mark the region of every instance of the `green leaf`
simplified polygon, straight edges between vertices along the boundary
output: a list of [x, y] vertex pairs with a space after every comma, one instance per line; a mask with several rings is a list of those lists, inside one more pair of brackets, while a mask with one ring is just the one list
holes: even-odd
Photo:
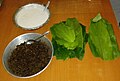
[[[86, 30], [85, 26], [84, 26], [77, 21], [77, 19], [73, 18], [69, 18], [64, 22], [62, 22], [54, 25], [50, 28], [52, 35], [52, 42], [54, 49], [54, 56], [56, 56], [56, 59], [60, 59], [65, 60], [68, 58], [79, 58], [77, 59], [82, 60], [84, 56], [85, 48], [86, 42], [87, 44], [88, 35], [86, 34]], [[75, 40], [74, 37], [70, 37], [74, 34], [75, 36]], [[64, 38], [67, 37], [67, 39]], [[64, 36], [65, 35], [67, 36]]]
[[66, 47], [68, 49], [74, 49], [78, 46], [78, 42], [76, 41], [72, 42], [68, 42], [64, 40], [60, 39], [55, 38], [57, 39], [56, 40], [57, 44], [61, 45], [65, 45], [63, 46]]
[[112, 27], [112, 25], [107, 21], [101, 17], [102, 19], [97, 18], [100, 20], [95, 22], [92, 20], [91, 21], [89, 31], [89, 37], [88, 39], [89, 45], [94, 56], [99, 57], [100, 57], [104, 60], [112, 60], [119, 56], [120, 56], [120, 54], [116, 40]]
[[97, 22], [102, 19], [100, 12], [92, 21], [95, 22]]
[[64, 40], [68, 42], [74, 42], [75, 38], [75, 34], [73, 29], [68, 27], [69, 26], [67, 26], [62, 22], [58, 24], [55, 24], [52, 28], [51, 26], [51, 31], [53, 35], [54, 38], [57, 37]]
[[82, 49], [83, 45], [83, 43], [84, 39], [83, 41], [82, 29], [82, 25], [80, 24], [79, 23], [75, 18], [68, 18], [66, 22], [61, 22], [52, 26], [50, 29], [52, 34], [52, 38], [54, 38], [57, 43], [57, 44], [61, 45], [65, 45], [63, 46], [67, 48], [67, 49], [71, 49], [72, 50], [76, 48], [77, 47], [81, 47]]
[[76, 37], [74, 43], [75, 41], [76, 45], [80, 45], [78, 46], [82, 48], [83, 46], [83, 40], [82, 29], [82, 25], [80, 24], [79, 23], [77, 19], [75, 18], [68, 18], [66, 22], [66, 25], [69, 27], [74, 29], [75, 35]]
[[68, 58], [79, 58], [77, 59], [82, 60], [84, 56], [85, 49], [80, 48], [80, 47], [73, 50], [69, 50], [64, 47], [65, 46], [58, 45], [56, 41], [53, 39], [52, 38], [52, 42], [54, 49], [54, 56], [56, 56], [56, 59], [62, 60], [66, 60]]
[[89, 45], [92, 52], [95, 57], [100, 57], [98, 52], [97, 51], [97, 50], [94, 44], [93, 44], [91, 39], [90, 38], [89, 36], [88, 41]]
[[70, 51], [69, 51], [64, 47], [60, 45], [58, 45], [56, 41], [53, 39], [52, 38], [52, 42], [54, 49], [54, 57], [55, 55], [57, 60], [58, 59], [66, 60], [69, 56]]

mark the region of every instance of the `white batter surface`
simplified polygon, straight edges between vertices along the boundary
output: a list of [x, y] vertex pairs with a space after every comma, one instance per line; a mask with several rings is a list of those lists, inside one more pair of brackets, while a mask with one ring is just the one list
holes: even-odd
[[16, 23], [20, 26], [27, 29], [33, 29], [39, 26], [41, 26], [47, 21], [49, 17], [49, 13], [48, 9], [45, 9], [45, 6], [36, 4], [32, 4], [28, 5], [24, 7], [19, 11], [15, 17]]

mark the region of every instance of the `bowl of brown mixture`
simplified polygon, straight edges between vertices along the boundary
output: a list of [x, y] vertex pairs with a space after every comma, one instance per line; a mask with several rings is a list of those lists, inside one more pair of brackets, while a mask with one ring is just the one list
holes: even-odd
[[19, 78], [28, 78], [33, 77], [39, 74], [45, 70], [47, 68], [51, 61], [53, 56], [53, 51], [54, 53], [53, 47], [51, 42], [48, 38], [44, 37], [41, 38], [40, 41], [37, 41], [31, 44], [27, 44], [26, 41], [29, 40], [33, 40], [39, 37], [40, 35], [41, 37], [41, 34], [35, 33], [25, 33], [27, 34], [23, 34], [17, 37], [10, 42], [7, 46], [4, 51], [3, 58], [2, 57], [3, 64], [7, 72], [12, 75]]

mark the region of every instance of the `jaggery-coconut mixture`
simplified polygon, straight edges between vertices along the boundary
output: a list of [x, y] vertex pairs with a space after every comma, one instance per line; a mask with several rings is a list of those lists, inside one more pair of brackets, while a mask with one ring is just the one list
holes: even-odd
[[32, 75], [39, 72], [40, 71], [48, 64], [51, 58], [51, 53], [49, 51], [49, 47], [43, 42], [36, 42], [31, 44], [27, 44], [24, 42], [25, 43], [21, 43], [21, 44], [16, 46], [16, 47], [13, 51], [9, 59], [8, 60], [8, 65], [12, 72], [14, 74], [18, 76], [19, 76], [23, 77]]

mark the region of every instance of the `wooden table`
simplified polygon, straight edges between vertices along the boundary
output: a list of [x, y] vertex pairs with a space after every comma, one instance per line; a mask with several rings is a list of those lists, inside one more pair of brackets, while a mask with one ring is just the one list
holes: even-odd
[[[96, 16], [99, 11], [105, 19], [106, 18], [110, 22], [114, 25], [113, 26], [119, 47], [120, 47], [120, 31], [118, 28], [116, 20], [112, 9], [109, 0], [90, 0], [92, 1], [84, 0], [51, 0], [51, 3], [49, 7], [51, 12], [51, 17], [49, 22], [45, 25], [37, 30], [30, 31], [24, 30], [20, 28], [17, 28], [13, 21], [13, 16], [16, 10], [17, 9], [23, 5], [29, 3], [35, 2], [39, 3], [43, 3], [46, 4], [47, 2], [47, 0], [4, 0], [2, 7], [0, 7], [0, 81], [120, 81], [120, 58], [117, 59], [112, 61], [104, 61], [98, 58], [95, 58], [92, 54], [91, 52], [88, 43], [86, 46], [85, 55], [83, 60], [81, 61], [80, 61], [77, 59], [69, 59], [65, 61], [57, 60], [56, 59], [54, 56], [51, 63], [49, 66], [44, 72], [37, 76], [32, 78], [26, 79], [22, 79], [16, 78], [7, 73], [3, 66], [2, 62], [2, 58], [3, 52], [8, 43], [17, 36], [25, 33], [32, 32], [42, 33], [48, 30], [54, 24], [67, 19], [67, 18], [71, 18], [74, 17], [78, 19], [80, 23], [81, 23], [86, 26], [88, 31], [90, 20], [90, 19]], [[50, 34], [46, 36], [51, 40], [51, 34]]]

